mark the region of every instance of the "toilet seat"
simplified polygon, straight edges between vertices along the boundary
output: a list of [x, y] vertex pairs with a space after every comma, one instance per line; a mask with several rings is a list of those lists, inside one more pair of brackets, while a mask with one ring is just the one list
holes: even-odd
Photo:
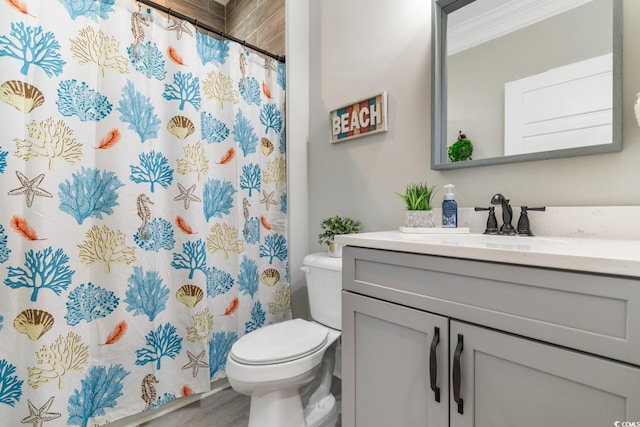
[[282, 322], [264, 327], [244, 336], [234, 343], [228, 356], [239, 363], [247, 365], [268, 365], [288, 362], [299, 359], [314, 353], [325, 346], [329, 332], [327, 328], [303, 319], [294, 319]]

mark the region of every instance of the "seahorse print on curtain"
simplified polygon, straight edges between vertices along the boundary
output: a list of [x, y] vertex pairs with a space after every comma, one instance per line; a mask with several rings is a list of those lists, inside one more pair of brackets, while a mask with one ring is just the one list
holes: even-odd
[[225, 362], [231, 345], [245, 333], [290, 317], [287, 215], [286, 148], [284, 123], [285, 65], [245, 49], [242, 45], [197, 32], [193, 25], [126, 0], [25, 0], [0, 3], [0, 233], [0, 343], [0, 416], [3, 425], [66, 426], [96, 426], [158, 407], [184, 396], [209, 390], [211, 381], [225, 377]]

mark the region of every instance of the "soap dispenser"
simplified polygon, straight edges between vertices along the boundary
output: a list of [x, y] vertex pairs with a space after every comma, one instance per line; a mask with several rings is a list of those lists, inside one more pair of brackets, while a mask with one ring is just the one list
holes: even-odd
[[443, 228], [456, 228], [458, 225], [458, 208], [457, 203], [455, 199], [454, 188], [455, 188], [453, 184], [448, 184], [444, 186], [445, 191], [442, 206], [442, 224]]

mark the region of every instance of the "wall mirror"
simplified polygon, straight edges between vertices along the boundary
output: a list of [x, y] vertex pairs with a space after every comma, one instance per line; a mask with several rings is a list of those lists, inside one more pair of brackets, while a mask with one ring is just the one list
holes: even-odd
[[[432, 137], [431, 166], [434, 171], [621, 151], [622, 144], [622, 0], [433, 0], [432, 27]], [[460, 139], [467, 139], [474, 145], [471, 159], [465, 159], [465, 142], [450, 149]]]

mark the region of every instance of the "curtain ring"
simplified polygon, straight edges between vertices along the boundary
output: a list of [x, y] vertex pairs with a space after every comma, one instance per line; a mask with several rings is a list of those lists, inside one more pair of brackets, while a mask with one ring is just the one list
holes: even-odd
[[171, 8], [168, 8], [167, 15], [167, 23], [170, 23], [171, 15]]

